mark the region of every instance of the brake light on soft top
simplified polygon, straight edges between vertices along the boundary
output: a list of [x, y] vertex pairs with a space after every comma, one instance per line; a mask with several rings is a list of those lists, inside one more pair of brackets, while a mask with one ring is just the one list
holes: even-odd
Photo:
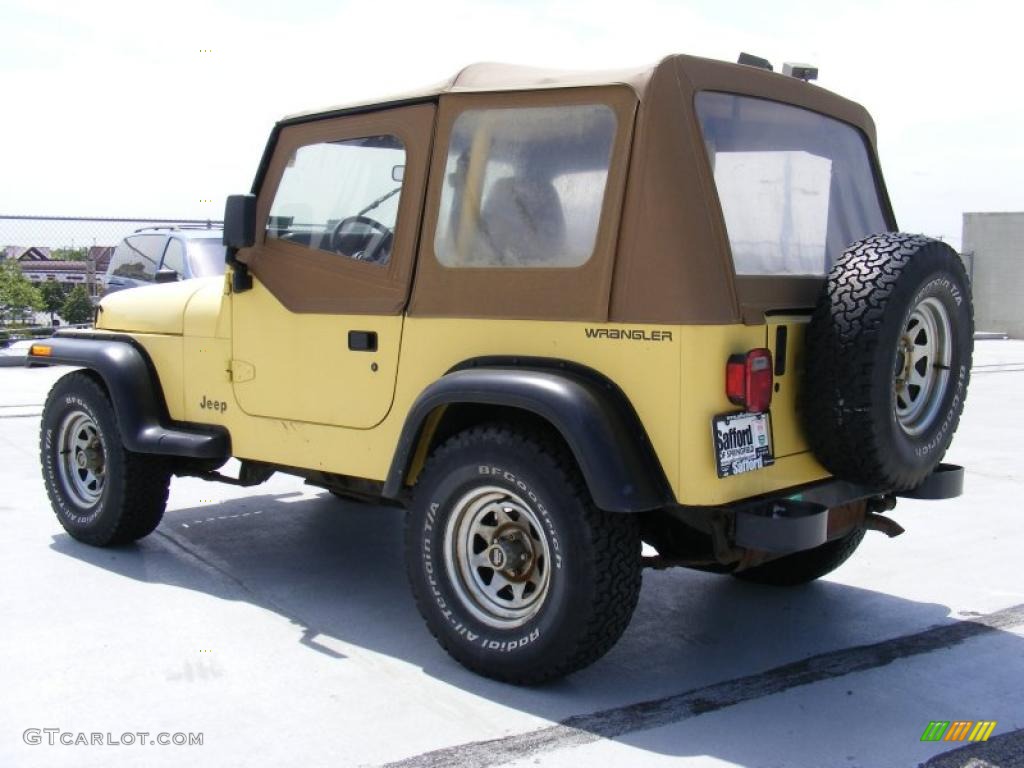
[[726, 394], [730, 401], [750, 412], [759, 413], [768, 411], [771, 403], [774, 380], [771, 351], [766, 348], [757, 348], [746, 353], [733, 355], [728, 359], [726, 373]]

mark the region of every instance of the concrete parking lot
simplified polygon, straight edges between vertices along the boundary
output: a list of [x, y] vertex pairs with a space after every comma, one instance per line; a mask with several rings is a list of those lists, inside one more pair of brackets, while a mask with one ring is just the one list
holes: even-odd
[[[445, 656], [422, 624], [406, 586], [399, 510], [344, 503], [281, 474], [250, 490], [176, 478], [162, 526], [136, 545], [100, 551], [73, 541], [63, 532], [49, 508], [37, 465], [38, 416], [48, 387], [64, 370], [0, 368], [0, 659], [0, 765], [206, 765], [607, 766], [1023, 766], [1024, 758], [1024, 605], [1021, 443], [1024, 425], [1024, 341], [979, 341], [965, 416], [948, 459], [969, 467], [965, 496], [942, 504], [902, 501], [892, 515], [908, 532], [893, 541], [871, 532], [851, 562], [818, 583], [790, 590], [756, 586], [725, 577], [682, 570], [646, 571], [638, 613], [620, 643], [602, 661], [562, 682], [536, 689], [519, 689], [476, 677]], [[922, 732], [931, 721], [998, 721], [988, 743], [921, 742]], [[142, 732], [131, 744], [61, 745], [61, 734], [102, 734], [105, 742]], [[202, 745], [150, 745], [159, 734], [202, 734]]]

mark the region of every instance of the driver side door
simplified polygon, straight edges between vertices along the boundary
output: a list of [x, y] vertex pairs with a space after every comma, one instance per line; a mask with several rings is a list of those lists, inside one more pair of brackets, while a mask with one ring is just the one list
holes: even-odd
[[237, 254], [253, 275], [253, 288], [232, 296], [232, 385], [240, 409], [253, 416], [366, 429], [381, 423], [391, 407], [397, 378], [398, 356], [420, 219], [436, 108], [431, 103], [298, 123], [282, 126], [257, 198], [256, 245]]

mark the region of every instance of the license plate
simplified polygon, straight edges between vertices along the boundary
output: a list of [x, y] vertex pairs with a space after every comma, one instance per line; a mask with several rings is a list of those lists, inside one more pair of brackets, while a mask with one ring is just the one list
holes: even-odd
[[771, 466], [774, 462], [771, 444], [771, 434], [768, 413], [735, 412], [733, 413], [716, 415], [713, 420], [713, 435], [718, 477], [723, 478]]

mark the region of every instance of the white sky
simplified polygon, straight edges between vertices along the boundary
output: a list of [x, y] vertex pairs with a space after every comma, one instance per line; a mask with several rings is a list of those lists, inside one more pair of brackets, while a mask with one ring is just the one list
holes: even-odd
[[780, 62], [807, 61], [820, 67], [819, 85], [865, 104], [877, 122], [883, 170], [901, 228], [941, 236], [959, 246], [962, 211], [1024, 210], [1024, 177], [1021, 10], [1012, 2], [868, 2], [848, 3], [746, 0], [675, 3], [658, 0], [503, 2], [496, 0], [441, 0], [411, 3], [322, 0], [178, 0], [174, 2], [0, 0], [0, 213], [17, 214], [220, 218], [226, 194], [248, 190], [272, 122], [287, 113], [409, 90], [447, 77], [468, 63], [484, 60], [580, 69], [644, 64], [676, 51], [734, 61], [741, 49]]

